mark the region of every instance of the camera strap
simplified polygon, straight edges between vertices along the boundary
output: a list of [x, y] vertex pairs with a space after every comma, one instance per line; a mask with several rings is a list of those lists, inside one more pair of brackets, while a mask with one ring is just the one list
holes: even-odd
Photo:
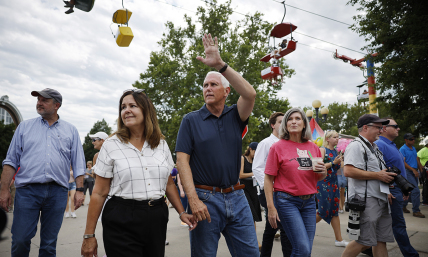
[[[358, 142], [363, 146], [364, 152], [365, 169], [367, 172], [368, 168], [368, 156], [366, 150], [364, 146], [361, 142], [357, 140], [353, 140], [352, 142]], [[366, 204], [367, 194], [367, 186], [368, 182], [366, 179], [366, 183], [365, 194], [364, 201]], [[347, 196], [346, 194], [347, 200], [348, 204], [349, 203], [348, 192], [348, 190], [346, 190]], [[360, 140], [361, 140], [366, 143], [363, 139], [359, 136]], [[373, 149], [368, 148], [371, 150]]]
[[[379, 158], [378, 154], [381, 154], [383, 157], [383, 155], [378, 149], [375, 151], [372, 145], [371, 145], [367, 142], [359, 135], [360, 140], [364, 142], [369, 149], [376, 157], [377, 158], [380, 170], [382, 170], [383, 169], [382, 164], [387, 168], [387, 166], [385, 162], [380, 158]], [[366, 162], [366, 171], [367, 169], [367, 160]]]

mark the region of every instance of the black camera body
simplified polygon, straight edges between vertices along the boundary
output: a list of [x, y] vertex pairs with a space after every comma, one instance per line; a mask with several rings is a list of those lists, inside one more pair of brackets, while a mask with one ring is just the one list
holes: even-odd
[[365, 210], [366, 202], [362, 200], [355, 197], [353, 197], [350, 201], [345, 203], [345, 209], [348, 213], [349, 210], [357, 211], [361, 211], [361, 212]]
[[397, 174], [397, 176], [395, 176], [393, 181], [390, 183], [391, 185], [395, 182], [398, 188], [402, 191], [405, 196], [409, 195], [410, 191], [412, 191], [415, 187], [409, 182], [401, 175], [401, 172], [397, 167], [393, 166], [392, 168], [388, 168], [387, 172], [389, 172]]

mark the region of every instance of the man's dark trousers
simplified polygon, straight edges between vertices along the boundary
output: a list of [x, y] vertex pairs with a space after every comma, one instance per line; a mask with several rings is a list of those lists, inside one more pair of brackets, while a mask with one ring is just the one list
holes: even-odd
[[[277, 221], [277, 229], [272, 228], [268, 220], [266, 219], [265, 229], [263, 234], [263, 238], [261, 252], [261, 257], [270, 257], [272, 250], [274, 238], [276, 233], [279, 228], [280, 230], [280, 236], [282, 248], [283, 256], [287, 257], [291, 256], [292, 248], [291, 242], [289, 241], [287, 236], [285, 232], [282, 227], [281, 223]], [[260, 190], [259, 200], [261, 205], [265, 208], [266, 213], [266, 217], [268, 217], [268, 212], [266, 199], [264, 190]]]
[[403, 255], [407, 257], [419, 256], [418, 252], [414, 249], [410, 243], [406, 228], [405, 220], [403, 214], [403, 195], [401, 190], [397, 187], [390, 189], [391, 194], [396, 198], [392, 200], [391, 211], [392, 223], [393, 233], [396, 241]]

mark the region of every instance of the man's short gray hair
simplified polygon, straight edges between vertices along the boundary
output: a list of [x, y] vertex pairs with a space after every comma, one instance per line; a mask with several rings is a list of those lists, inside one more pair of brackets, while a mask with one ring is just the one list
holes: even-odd
[[207, 75], [214, 74], [218, 74], [216, 75], [220, 76], [221, 82], [224, 88], [226, 88], [230, 87], [230, 84], [228, 80], [220, 73], [216, 71], [212, 71], [208, 72], [205, 78], [206, 81], [206, 78], [209, 76]]
[[[54, 106], [56, 103], [59, 103], [59, 101], [58, 101], [54, 98], [52, 98]], [[60, 106], [60, 108], [62, 104], [60, 102]]]
[[[362, 127], [358, 128], [358, 131], [359, 133], [362, 132], [363, 128], [364, 125]], [[367, 125], [373, 125], [373, 123], [368, 123], [370, 124], [365, 124], [365, 125], [369, 126]]]
[[289, 140], [290, 138], [289, 131], [288, 133], [287, 126], [287, 122], [289, 118], [293, 113], [297, 112], [301, 114], [302, 119], [304, 123], [304, 127], [302, 131], [301, 138], [302, 142], [306, 142], [307, 141], [312, 140], [312, 136], [311, 131], [309, 124], [309, 122], [304, 111], [299, 108], [290, 108], [285, 114], [282, 121], [279, 131], [279, 138]]

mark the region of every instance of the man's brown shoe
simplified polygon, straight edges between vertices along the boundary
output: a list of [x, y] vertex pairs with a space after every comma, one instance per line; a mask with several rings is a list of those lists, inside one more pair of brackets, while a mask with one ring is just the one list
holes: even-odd
[[413, 213], [413, 216], [421, 218], [425, 218], [425, 214], [424, 216], [421, 212], [415, 212], [417, 213]]
[[410, 213], [410, 211], [405, 207], [403, 207], [403, 213]]

